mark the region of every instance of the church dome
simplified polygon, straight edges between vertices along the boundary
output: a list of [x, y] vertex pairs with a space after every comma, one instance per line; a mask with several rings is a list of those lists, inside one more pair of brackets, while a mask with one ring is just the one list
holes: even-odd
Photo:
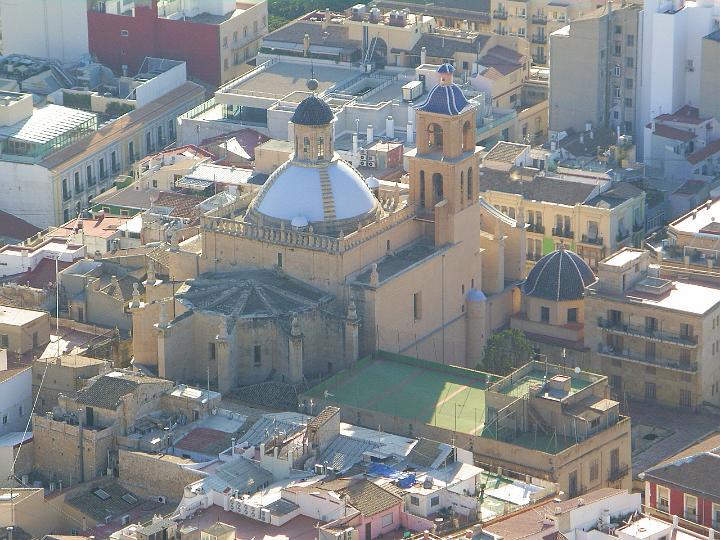
[[303, 100], [296, 108], [296, 109], [290, 121], [297, 125], [316, 126], [325, 125], [331, 123], [334, 117], [332, 111], [327, 103], [321, 99], [313, 95]]
[[529, 296], [555, 301], [579, 300], [583, 297], [585, 288], [596, 281], [595, 275], [585, 261], [572, 251], [561, 248], [541, 258], [530, 271], [523, 285], [523, 293]]
[[264, 217], [292, 224], [306, 223], [313, 226], [317, 232], [335, 233], [344, 230], [348, 233], [357, 227], [357, 222], [363, 222], [374, 216], [377, 209], [377, 201], [360, 174], [344, 161], [336, 157], [329, 162], [317, 166], [291, 161], [278, 169], [270, 176], [259, 193], [254, 204], [254, 211]]
[[452, 73], [456, 70], [452, 65], [447, 63], [440, 66], [437, 71], [441, 76], [440, 83], [431, 89], [425, 102], [418, 106], [417, 110], [434, 113], [448, 115], [459, 115], [469, 104], [462, 91], [457, 85], [452, 82]]

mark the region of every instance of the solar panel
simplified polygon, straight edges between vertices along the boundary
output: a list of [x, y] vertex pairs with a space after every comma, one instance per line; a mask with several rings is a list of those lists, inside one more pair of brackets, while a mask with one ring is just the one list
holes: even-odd
[[94, 491], [93, 490], [93, 494], [101, 500], [105, 501], [111, 498], [111, 495], [104, 490], [100, 488], [99, 488]]

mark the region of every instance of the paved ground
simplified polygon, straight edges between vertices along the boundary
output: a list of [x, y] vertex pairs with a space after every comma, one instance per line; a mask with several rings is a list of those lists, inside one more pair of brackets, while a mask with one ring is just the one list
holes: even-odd
[[[698, 414], [680, 411], [649, 403], [629, 401], [629, 414], [632, 420], [633, 432], [633, 450], [632, 459], [634, 476], [663, 461], [710, 432], [720, 429], [720, 416], [709, 414]], [[659, 436], [654, 442], [645, 448], [640, 448], [639, 431], [641, 427], [655, 428]]]

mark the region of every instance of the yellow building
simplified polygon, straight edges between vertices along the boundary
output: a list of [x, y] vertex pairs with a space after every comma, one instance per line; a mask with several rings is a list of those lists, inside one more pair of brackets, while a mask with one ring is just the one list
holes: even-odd
[[612, 182], [606, 174], [563, 169], [542, 174], [535, 167], [541, 166], [528, 145], [500, 142], [483, 158], [484, 167], [480, 182], [481, 193], [487, 201], [508, 216], [528, 223], [527, 254], [528, 266], [559, 247], [563, 243], [575, 252], [593, 268], [607, 255], [627, 246], [638, 245], [644, 237], [644, 218], [645, 192], [626, 182]]
[[668, 279], [664, 277], [651, 252], [625, 248], [599, 263], [599, 281], [589, 288], [585, 303], [585, 341], [591, 352], [591, 368], [607, 375], [616, 394], [698, 411], [704, 403], [719, 406], [720, 398], [720, 285], [686, 275], [684, 279]]

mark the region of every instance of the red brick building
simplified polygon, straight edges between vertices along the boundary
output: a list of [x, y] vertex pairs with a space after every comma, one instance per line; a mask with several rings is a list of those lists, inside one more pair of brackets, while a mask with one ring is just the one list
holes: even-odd
[[[203, 5], [202, 0], [190, 0], [184, 4], [184, 10], [171, 13], [159, 12], [156, 0], [137, 1], [122, 12], [112, 12], [113, 6], [111, 2], [100, 2], [88, 12], [88, 36], [90, 53], [101, 62], [119, 73], [126, 65], [128, 73], [136, 73], [146, 56], [186, 61], [189, 76], [213, 85], [219, 85], [238, 76], [248, 69], [246, 61], [256, 55], [261, 39], [267, 32], [267, 0], [246, 0], [241, 3], [234, 0], [224, 0]], [[209, 12], [204, 9], [214, 9], [216, 13]]]

